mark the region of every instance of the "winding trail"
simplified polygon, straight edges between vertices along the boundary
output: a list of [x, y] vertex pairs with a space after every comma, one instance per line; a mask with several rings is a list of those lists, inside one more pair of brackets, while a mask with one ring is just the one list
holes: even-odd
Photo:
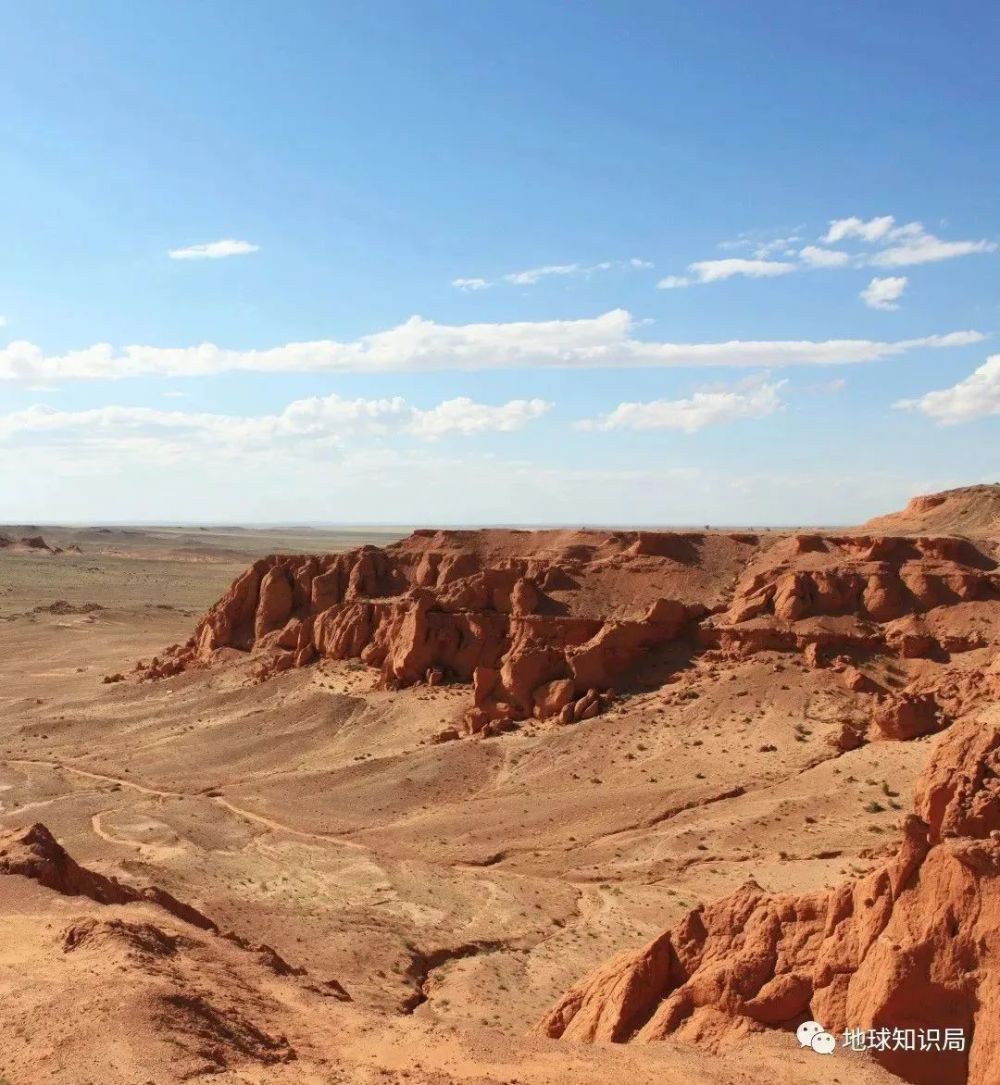
[[35, 760], [11, 759], [2, 761], [3, 764], [44, 767], [66, 771], [82, 777], [108, 783], [117, 784], [148, 795], [166, 798], [176, 798], [195, 797], [187, 793], [157, 789], [142, 785], [126, 779], [82, 769], [63, 762], [48, 760]]
[[[209, 795], [203, 790], [196, 792], [183, 792], [156, 788], [123, 778], [84, 769], [62, 762], [51, 760], [7, 759], [0, 764], [41, 767], [67, 772], [87, 779], [121, 786], [146, 795], [161, 798], [207, 799], [232, 814], [271, 831], [321, 843], [331, 844], [368, 853], [373, 850], [366, 845], [332, 834], [317, 833], [300, 829], [239, 806], [219, 795]], [[93, 815], [91, 821], [92, 829], [97, 836], [110, 843], [132, 845], [131, 841], [123, 841], [108, 834], [101, 826], [101, 818], [113, 810], [105, 810]]]
[[262, 826], [268, 830], [324, 843], [331, 843], [347, 848], [369, 853], [373, 850], [366, 845], [332, 834], [316, 833], [298, 829], [235, 805], [221, 796], [214, 796], [212, 801], [235, 815]]

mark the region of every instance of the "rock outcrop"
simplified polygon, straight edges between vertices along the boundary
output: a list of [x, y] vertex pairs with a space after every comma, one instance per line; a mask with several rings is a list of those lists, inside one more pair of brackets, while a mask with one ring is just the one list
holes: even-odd
[[86, 897], [100, 904], [124, 904], [144, 902], [156, 905], [176, 918], [203, 930], [216, 931], [214, 922], [194, 908], [180, 901], [162, 889], [152, 886], [138, 890], [79, 865], [55, 839], [45, 825], [37, 823], [26, 829], [0, 832], [0, 875], [18, 875], [36, 881], [47, 888], [64, 895]]
[[419, 532], [386, 550], [369, 546], [338, 555], [266, 558], [254, 564], [201, 620], [192, 639], [142, 668], [146, 677], [157, 678], [214, 662], [226, 648], [256, 653], [260, 678], [325, 659], [357, 659], [378, 670], [383, 688], [456, 680], [473, 684], [473, 702], [465, 720], [469, 732], [488, 732], [493, 725], [532, 717], [574, 722], [600, 713], [619, 679], [649, 651], [690, 633], [711, 606], [722, 606], [727, 586], [759, 545], [756, 535], [484, 531], [480, 532]]
[[796, 534], [780, 540], [749, 564], [736, 586], [729, 608], [708, 623], [707, 637], [726, 647], [801, 649], [812, 643], [823, 653], [851, 648], [911, 657], [934, 657], [982, 646], [975, 627], [1000, 599], [1000, 576], [992, 545], [949, 536], [909, 538], [897, 535], [820, 536]]
[[[212, 919], [157, 886], [134, 888], [77, 863], [59, 843], [44, 824], [36, 823], [28, 828], [0, 831], [0, 876], [17, 876], [33, 880], [48, 889], [65, 896], [86, 898], [100, 905], [151, 905], [177, 920], [202, 932], [217, 936], [256, 956], [266, 968], [277, 975], [306, 976], [306, 969], [288, 964], [271, 946], [253, 942], [232, 931], [222, 931]], [[109, 932], [129, 939], [129, 931], [142, 933], [144, 928], [114, 920], [101, 920], [67, 932], [65, 948], [70, 951], [87, 940], [94, 941], [95, 930], [104, 938]], [[322, 994], [349, 1002], [351, 997], [336, 980], [327, 980]], [[163, 949], [163, 944], [155, 939], [157, 954]]]
[[874, 532], [918, 534], [932, 532], [974, 536], [995, 536], [1000, 534], [1000, 483], [968, 486], [932, 494], [914, 497], [902, 511], [870, 519], [863, 528]]
[[889, 691], [858, 665], [875, 656], [948, 662], [952, 657], [984, 648], [1000, 639], [992, 625], [1000, 598], [1000, 578], [994, 543], [951, 536], [793, 534], [763, 538], [752, 534], [641, 532], [495, 532], [420, 531], [385, 550], [370, 546], [332, 556], [273, 556], [254, 563], [199, 623], [191, 640], [138, 669], [145, 677], [160, 678], [217, 662], [233, 650], [254, 654], [259, 679], [325, 659], [357, 659], [377, 670], [383, 689], [455, 681], [472, 684], [472, 702], [465, 717], [465, 732], [489, 734], [531, 717], [569, 723], [599, 715], [634, 667], [671, 642], [686, 637], [692, 652], [716, 651], [730, 657], [768, 651], [803, 653], [810, 666], [833, 668], [850, 691], [873, 696], [872, 736], [907, 739], [945, 727], [952, 717], [935, 702], [933, 689]]
[[63, 548], [51, 545], [40, 535], [23, 536], [19, 538], [0, 532], [0, 550], [8, 550], [17, 552], [63, 554]]
[[[14, 896], [22, 903], [0, 916], [0, 930], [6, 945], [17, 944], [19, 966], [32, 976], [5, 1005], [5, 1026], [22, 1042], [7, 1044], [3, 1069], [18, 1081], [38, 1080], [38, 1068], [54, 1050], [72, 1050], [76, 1063], [84, 1051], [89, 1070], [85, 1080], [199, 1080], [228, 1071], [253, 1072], [294, 1061], [296, 1052], [283, 1033], [284, 1009], [273, 990], [282, 980], [295, 985], [296, 997], [340, 997], [336, 990], [303, 980], [303, 969], [293, 969], [267, 946], [256, 946], [234, 935], [220, 935], [212, 921], [159, 889], [135, 890], [77, 864], [41, 824], [0, 834], [0, 877], [28, 878], [61, 895], [79, 898], [80, 913], [67, 920], [65, 910], [46, 911], [43, 896]], [[64, 1077], [64, 1063], [53, 1074]]]
[[966, 719], [943, 738], [917, 789], [915, 810], [903, 824], [903, 839], [894, 858], [865, 877], [829, 892], [773, 895], [751, 882], [732, 895], [695, 911], [641, 949], [610, 962], [567, 993], [536, 1027], [541, 1035], [587, 1042], [652, 1042], [673, 1035], [714, 1049], [745, 1032], [773, 1028], [793, 1029], [812, 1018], [835, 1034], [861, 1029], [961, 1030], [965, 1050], [876, 1050], [871, 1053], [887, 1069], [915, 1085], [987, 1085], [995, 1080], [1000, 1037], [1000, 728], [995, 712], [992, 721]]

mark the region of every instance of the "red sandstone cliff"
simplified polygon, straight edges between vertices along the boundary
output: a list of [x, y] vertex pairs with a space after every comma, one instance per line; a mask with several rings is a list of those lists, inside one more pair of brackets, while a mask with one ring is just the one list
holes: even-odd
[[201, 620], [192, 639], [146, 667], [148, 677], [161, 677], [213, 661], [221, 648], [259, 653], [262, 675], [308, 664], [318, 658], [357, 659], [379, 670], [385, 688], [454, 680], [472, 682], [474, 702], [466, 718], [473, 733], [509, 719], [558, 717], [565, 722], [597, 715], [618, 678], [649, 650], [681, 636], [713, 606], [722, 606], [727, 587], [760, 542], [752, 535], [485, 531], [477, 532], [419, 532], [386, 550], [371, 547], [324, 557], [269, 557], [254, 564]]
[[885, 1051], [874, 1055], [887, 1069], [918, 1085], [994, 1083], [1000, 1042], [1000, 723], [995, 712], [992, 723], [970, 719], [956, 726], [941, 743], [923, 777], [896, 857], [863, 879], [830, 891], [797, 896], [768, 894], [752, 882], [728, 897], [696, 910], [646, 946], [611, 962], [569, 991], [536, 1027], [544, 1035], [587, 1042], [652, 1042], [672, 1035], [713, 1048], [749, 1030], [792, 1028], [811, 1018], [837, 1034], [848, 1028], [961, 1028], [969, 1045], [966, 1052]]
[[365, 547], [338, 555], [265, 558], [251, 566], [199, 623], [193, 638], [143, 669], [148, 677], [162, 677], [214, 662], [229, 648], [256, 654], [260, 678], [321, 659], [357, 659], [378, 670], [384, 688], [450, 681], [471, 682], [473, 699], [465, 721], [469, 733], [490, 733], [511, 721], [535, 716], [567, 723], [597, 715], [633, 667], [665, 644], [686, 636], [693, 650], [742, 655], [763, 650], [803, 652], [813, 666], [833, 666], [855, 692], [873, 694], [872, 718], [880, 735], [902, 739], [939, 729], [950, 718], [937, 695], [940, 675], [926, 687], [890, 692], [858, 669], [857, 662], [876, 655], [933, 660], [940, 665], [995, 644], [1000, 580], [993, 542], [946, 536], [796, 534], [784, 537], [718, 533], [519, 531], [420, 531], [388, 548]]

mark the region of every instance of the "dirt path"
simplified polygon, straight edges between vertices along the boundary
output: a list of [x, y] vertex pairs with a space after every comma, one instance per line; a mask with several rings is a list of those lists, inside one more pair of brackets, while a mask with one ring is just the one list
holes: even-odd
[[119, 785], [148, 795], [165, 798], [175, 798], [194, 797], [182, 792], [162, 790], [135, 783], [126, 779], [82, 769], [58, 761], [44, 760], [12, 760], [4, 760], [2, 764], [35, 766], [66, 771], [85, 778]]
[[238, 806], [219, 796], [215, 796], [211, 799], [216, 805], [224, 808], [236, 815], [275, 832], [279, 832], [305, 839], [326, 843], [331, 843], [348, 848], [369, 853], [373, 850], [360, 843], [348, 840], [332, 834], [317, 833], [301, 830]]
[[[12, 759], [0, 762], [1, 764], [41, 767], [67, 772], [88, 779], [117, 785], [153, 797], [198, 799], [207, 798], [217, 806], [222, 807], [230, 813], [260, 826], [271, 832], [282, 833], [302, 839], [331, 844], [360, 851], [372, 852], [366, 845], [331, 834], [318, 833], [302, 830], [239, 806], [220, 796], [207, 794], [203, 791], [191, 793], [155, 788], [123, 778], [91, 771], [53, 760], [36, 760]], [[108, 842], [118, 844], [132, 844], [109, 835], [101, 826], [101, 818], [113, 810], [104, 810], [94, 815], [91, 820], [92, 828], [96, 835]]]

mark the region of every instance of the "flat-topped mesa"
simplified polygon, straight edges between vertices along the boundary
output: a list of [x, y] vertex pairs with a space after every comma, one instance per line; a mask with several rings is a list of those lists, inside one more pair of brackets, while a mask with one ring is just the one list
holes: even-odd
[[930, 1030], [961, 1030], [964, 1044], [927, 1050], [873, 1049], [873, 1058], [909, 1083], [932, 1085], [947, 1082], [987, 1085], [996, 1080], [996, 1054], [1000, 1038], [1000, 719], [994, 711], [991, 720], [970, 719], [956, 725], [941, 742], [917, 788], [914, 813], [904, 821], [902, 841], [894, 858], [862, 879], [829, 891], [800, 895], [767, 893], [752, 881], [726, 898], [695, 910], [644, 947], [609, 962], [567, 993], [535, 1028], [540, 1035], [586, 1042], [653, 1042], [671, 1035], [715, 1050], [746, 1033], [771, 1028], [791, 1030], [813, 1018], [840, 1038], [846, 1029]]
[[386, 549], [369, 546], [332, 556], [269, 556], [250, 567], [200, 621], [191, 640], [143, 669], [147, 677], [161, 677], [213, 662], [224, 649], [259, 654], [261, 677], [320, 659], [357, 659], [379, 670], [384, 688], [457, 680], [473, 683], [474, 704], [467, 715], [467, 728], [473, 733], [532, 716], [570, 721], [598, 714], [618, 679], [650, 649], [680, 637], [712, 608], [724, 606], [727, 591], [758, 545], [757, 536], [690, 533], [483, 530], [419, 532]]

